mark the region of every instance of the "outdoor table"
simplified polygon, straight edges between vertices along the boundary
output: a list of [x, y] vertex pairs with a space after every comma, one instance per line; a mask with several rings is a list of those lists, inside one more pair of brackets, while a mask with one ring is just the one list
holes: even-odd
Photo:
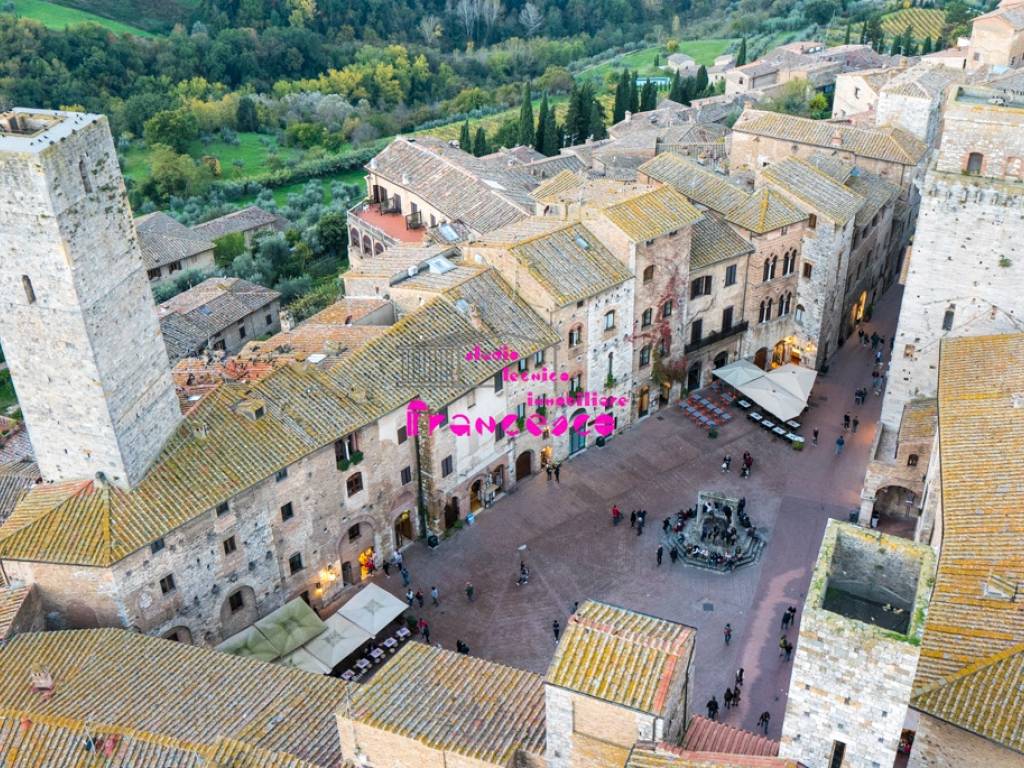
[[761, 426], [768, 430], [773, 430], [776, 426], [773, 422], [767, 419], [763, 419], [761, 422]]
[[786, 435], [786, 438], [795, 444], [800, 443], [798, 444], [802, 444], [805, 442], [803, 438], [791, 432]]
[[735, 402], [741, 409], [746, 410], [752, 407], [752, 403], [743, 399], [741, 399]]
[[369, 655], [375, 663], [379, 663], [383, 659], [385, 655], [383, 651], [378, 648], [373, 648], [369, 653]]
[[400, 627], [396, 633], [396, 637], [403, 639], [408, 638], [411, 634], [409, 630], [404, 627]]
[[340, 674], [340, 678], [346, 681], [350, 682], [355, 679], [356, 675], [352, 670], [346, 670]]
[[791, 419], [784, 423], [794, 431], [798, 430], [801, 426], [799, 422]]
[[382, 646], [388, 649], [390, 652], [394, 652], [395, 649], [397, 649], [398, 645], [397, 641], [393, 638], [389, 637], [383, 641]]
[[371, 667], [371, 663], [365, 658], [360, 658], [355, 662], [355, 666], [361, 670], [359, 671], [365, 671]]
[[772, 431], [775, 435], [781, 437], [786, 435], [786, 430], [777, 426], [772, 429]]
[[763, 418], [761, 414], [757, 412], [752, 412], [748, 414], [748, 418], [756, 422], [761, 422]]

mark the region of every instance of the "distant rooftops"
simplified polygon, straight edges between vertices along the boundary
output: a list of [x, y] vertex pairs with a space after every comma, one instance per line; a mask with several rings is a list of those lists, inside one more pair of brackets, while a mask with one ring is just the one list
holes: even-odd
[[249, 232], [255, 229], [266, 227], [281, 231], [287, 228], [287, 220], [280, 216], [253, 205], [197, 225], [191, 228], [194, 233], [209, 240], [215, 240], [228, 234]]
[[145, 268], [151, 270], [196, 256], [214, 249], [215, 245], [210, 239], [182, 224], [164, 212], [154, 212], [136, 218], [135, 223]]

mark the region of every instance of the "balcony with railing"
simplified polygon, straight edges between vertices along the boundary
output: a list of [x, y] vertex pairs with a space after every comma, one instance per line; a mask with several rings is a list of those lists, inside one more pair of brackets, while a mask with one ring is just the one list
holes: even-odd
[[691, 353], [738, 334], [745, 332], [749, 325], [748, 321], [744, 320], [729, 327], [703, 336], [697, 340], [685, 345], [684, 350], [687, 354]]
[[418, 244], [423, 241], [425, 233], [421, 212], [417, 211], [404, 215], [394, 199], [377, 202], [365, 200], [348, 209], [348, 225], [358, 230], [361, 236], [366, 237], [387, 247], [400, 244]]

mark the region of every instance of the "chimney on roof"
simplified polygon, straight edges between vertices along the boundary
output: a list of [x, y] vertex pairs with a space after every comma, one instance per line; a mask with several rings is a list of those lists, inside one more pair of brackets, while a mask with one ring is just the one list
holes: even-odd
[[468, 311], [469, 315], [469, 319], [474, 328], [481, 331], [485, 330], [485, 326], [483, 322], [481, 314], [476, 303], [470, 303]]
[[831, 145], [835, 147], [841, 147], [843, 144], [843, 137], [841, 129], [837, 126], [834, 131], [831, 140]]
[[625, 112], [624, 122], [628, 123], [631, 122], [632, 115], [631, 111], [627, 110]]
[[96, 471], [94, 479], [94, 484], [97, 489], [102, 489], [108, 487], [108, 481], [105, 473], [101, 471]]

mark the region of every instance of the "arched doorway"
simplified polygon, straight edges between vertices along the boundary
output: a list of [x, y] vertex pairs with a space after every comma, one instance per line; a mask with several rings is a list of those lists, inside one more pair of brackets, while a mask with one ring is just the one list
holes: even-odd
[[553, 462], [553, 448], [550, 446], [546, 446], [541, 449], [540, 456], [540, 463], [542, 468]]
[[700, 389], [701, 381], [702, 366], [699, 361], [693, 363], [689, 368], [687, 374], [687, 390], [691, 392]]
[[361, 249], [364, 255], [370, 255], [372, 252], [372, 242], [370, 238], [364, 235], [362, 239], [362, 247]]
[[516, 480], [520, 480], [530, 475], [532, 471], [532, 459], [533, 455], [532, 451], [526, 451], [519, 454], [515, 462]]
[[570, 419], [570, 454], [574, 454], [582, 450], [586, 447], [586, 436], [579, 433], [572, 427], [576, 422], [577, 417], [587, 412], [582, 408], [575, 411]]
[[917, 502], [918, 498], [916, 492], [901, 486], [885, 486], [876, 490], [872, 513], [872, 526], [889, 533], [907, 538], [913, 538], [920, 512]]
[[192, 640], [192, 636], [191, 632], [187, 627], [181, 626], [176, 626], [163, 635], [164, 639], [187, 644], [191, 644]]
[[713, 360], [713, 365], [715, 369], [721, 368], [728, 364], [728, 351], [721, 351]]
[[640, 389], [638, 401], [638, 417], [644, 417], [648, 415], [650, 408], [650, 386], [645, 385]]
[[229, 637], [241, 631], [257, 621], [259, 617], [259, 613], [254, 590], [248, 586], [242, 586], [227, 595], [221, 607], [220, 613], [222, 637]]
[[410, 510], [405, 510], [398, 515], [393, 524], [394, 536], [394, 547], [397, 550], [413, 540], [414, 534], [412, 518], [412, 514]]
[[754, 365], [762, 370], [766, 370], [769, 359], [769, 351], [767, 347], [762, 347], [755, 352], [754, 361]]
[[776, 368], [786, 363], [786, 344], [785, 340], [780, 340], [775, 345], [772, 352], [771, 367]]
[[358, 583], [373, 573], [377, 563], [377, 540], [375, 527], [369, 518], [361, 518], [350, 523], [342, 538], [339, 547], [339, 557], [342, 564], [343, 585], [347, 586]]
[[459, 498], [454, 496], [449, 499], [444, 508], [445, 527], [448, 528], [452, 527], [460, 519]]
[[470, 491], [470, 512], [474, 513], [483, 507], [483, 478], [478, 478], [471, 484]]

